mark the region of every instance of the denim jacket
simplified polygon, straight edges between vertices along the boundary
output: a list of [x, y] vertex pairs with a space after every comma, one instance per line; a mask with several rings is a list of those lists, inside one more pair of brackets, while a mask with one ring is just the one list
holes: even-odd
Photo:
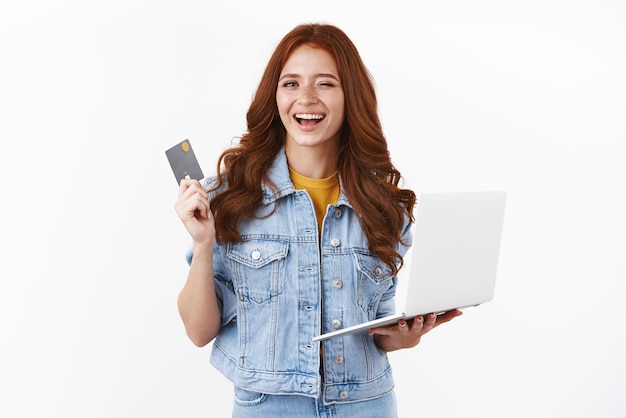
[[[393, 389], [393, 377], [386, 353], [375, 345], [373, 337], [366, 333], [333, 338], [322, 342], [311, 342], [314, 336], [393, 313], [395, 309], [394, 297], [397, 279], [388, 267], [369, 251], [368, 244], [357, 215], [342, 192], [336, 205], [329, 205], [319, 234], [312, 202], [306, 191], [295, 189], [290, 179], [286, 157], [283, 149], [275, 159], [268, 175], [278, 188], [278, 194], [264, 184], [264, 199], [256, 218], [244, 221], [239, 228], [244, 241], [215, 246], [213, 258], [216, 292], [221, 310], [221, 329], [213, 344], [211, 363], [238, 387], [268, 394], [298, 394], [317, 398], [321, 396], [324, 403], [354, 402], [384, 395]], [[403, 243], [410, 245], [412, 241], [410, 223], [407, 216], [402, 236]], [[397, 249], [404, 257], [407, 247], [398, 242]], [[203, 180], [204, 187], [211, 186], [215, 178]]]

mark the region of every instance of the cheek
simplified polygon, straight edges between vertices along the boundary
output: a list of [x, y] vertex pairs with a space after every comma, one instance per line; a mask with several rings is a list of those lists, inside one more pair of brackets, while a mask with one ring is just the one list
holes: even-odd
[[332, 111], [335, 116], [335, 118], [342, 119], [345, 117], [345, 104], [343, 100], [338, 100], [332, 103]]
[[284, 97], [282, 101], [281, 98], [277, 97], [276, 104], [277, 104], [278, 114], [282, 122], [285, 126], [288, 124], [289, 120], [289, 108], [288, 104], [284, 101]]
[[276, 98], [276, 102], [279, 114], [286, 114], [289, 110], [290, 106], [289, 105], [290, 102], [288, 98], [283, 96], [284, 95], [277, 95]]
[[326, 103], [329, 107], [329, 109], [334, 112], [332, 113], [343, 115], [345, 107], [345, 103], [343, 95], [335, 95], [333, 96], [328, 98]]

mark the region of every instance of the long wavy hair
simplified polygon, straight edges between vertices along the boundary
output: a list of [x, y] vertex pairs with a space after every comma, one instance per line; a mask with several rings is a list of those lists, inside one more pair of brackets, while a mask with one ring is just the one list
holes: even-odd
[[215, 216], [216, 236], [219, 243], [242, 241], [238, 227], [243, 219], [254, 217], [262, 201], [262, 182], [276, 189], [267, 175], [274, 159], [285, 143], [285, 128], [279, 117], [276, 98], [279, 77], [285, 63], [293, 51], [300, 46], [306, 45], [327, 50], [336, 61], [345, 97], [345, 119], [342, 127], [337, 168], [342, 181], [343, 191], [361, 220], [361, 226], [368, 240], [369, 249], [396, 273], [403, 264], [402, 258], [394, 247], [400, 242], [406, 214], [413, 221], [413, 207], [417, 198], [412, 191], [398, 187], [401, 175], [391, 162], [386, 139], [382, 131], [373, 81], [356, 48], [344, 32], [332, 25], [304, 24], [296, 27], [280, 41], [268, 63], [247, 113], [248, 129], [235, 146], [224, 151], [218, 159], [216, 190], [225, 183], [229, 186], [212, 199], [211, 208]]

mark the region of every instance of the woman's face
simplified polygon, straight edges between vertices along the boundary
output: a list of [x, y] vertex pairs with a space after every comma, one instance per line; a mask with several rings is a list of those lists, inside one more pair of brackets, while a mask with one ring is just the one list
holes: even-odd
[[293, 149], [303, 147], [313, 147], [323, 150], [336, 151], [339, 143], [340, 132], [344, 119], [344, 93], [336, 63], [333, 57], [323, 49], [304, 45], [295, 49], [286, 62], [281, 72], [278, 83], [276, 98], [279, 114], [286, 131], [287, 146]]

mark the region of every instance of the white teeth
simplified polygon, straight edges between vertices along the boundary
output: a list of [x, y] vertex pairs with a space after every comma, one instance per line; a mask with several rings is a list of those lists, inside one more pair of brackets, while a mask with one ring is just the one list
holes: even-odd
[[296, 114], [295, 117], [299, 119], [303, 119], [312, 120], [316, 119], [320, 120], [324, 118], [324, 115], [320, 114]]

